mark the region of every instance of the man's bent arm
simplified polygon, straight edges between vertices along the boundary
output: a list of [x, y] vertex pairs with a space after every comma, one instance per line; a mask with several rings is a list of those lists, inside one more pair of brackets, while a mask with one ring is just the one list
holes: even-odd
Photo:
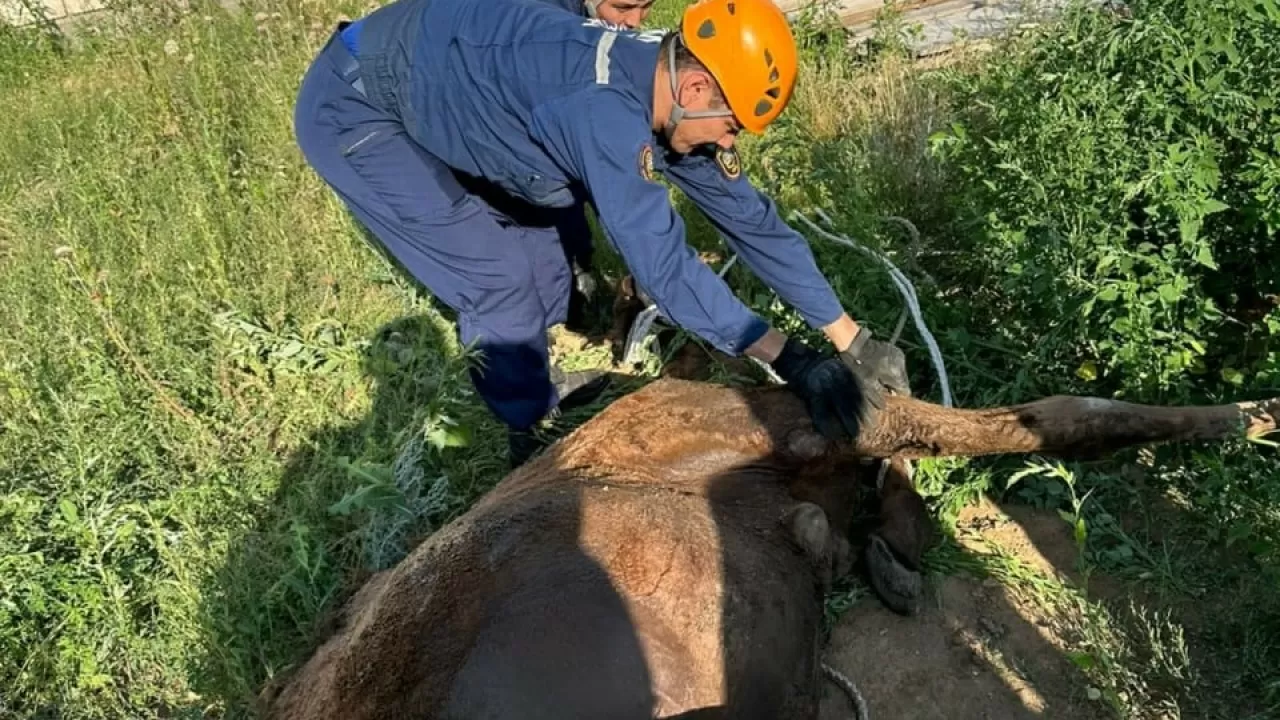
[[694, 201], [748, 267], [802, 316], [811, 327], [820, 328], [837, 350], [844, 350], [851, 343], [859, 328], [856, 322], [844, 311], [825, 277], [818, 268], [808, 243], [782, 220], [773, 201], [753, 187], [743, 173], [732, 179], [709, 154], [699, 153], [683, 157], [668, 168], [667, 173], [679, 188]]

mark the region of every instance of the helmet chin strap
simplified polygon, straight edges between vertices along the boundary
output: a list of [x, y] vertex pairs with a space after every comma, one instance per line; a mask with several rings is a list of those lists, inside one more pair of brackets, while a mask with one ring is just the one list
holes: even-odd
[[593, 19], [598, 19], [598, 7], [604, 0], [584, 0], [584, 6], [585, 6], [589, 17]]
[[664, 129], [669, 137], [673, 135], [679, 122], [687, 118], [692, 119], [733, 116], [732, 109], [692, 111], [686, 110], [680, 103], [678, 99], [676, 61], [675, 57], [676, 43], [682, 43], [682, 35], [677, 31], [674, 41], [669, 43], [667, 56], [669, 82], [672, 98], [672, 107], [666, 120]]

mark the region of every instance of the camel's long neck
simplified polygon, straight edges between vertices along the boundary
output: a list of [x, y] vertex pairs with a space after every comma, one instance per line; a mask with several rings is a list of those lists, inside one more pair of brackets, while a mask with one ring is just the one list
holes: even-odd
[[1274, 430], [1280, 411], [1280, 400], [1210, 406], [1169, 407], [1145, 405], [1092, 397], [1056, 396], [1010, 407], [970, 410], [950, 409], [914, 400], [891, 398], [880, 426], [866, 438], [860, 438], [855, 452], [869, 456], [976, 456], [1009, 453], [1041, 453], [1057, 455], [1093, 455], [1135, 445], [1252, 435]]

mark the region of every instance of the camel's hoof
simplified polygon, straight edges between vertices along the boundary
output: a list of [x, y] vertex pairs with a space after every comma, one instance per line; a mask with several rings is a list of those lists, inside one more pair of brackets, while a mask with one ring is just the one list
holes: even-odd
[[871, 534], [865, 554], [871, 586], [879, 598], [893, 611], [903, 615], [914, 615], [919, 612], [923, 591], [923, 579], [920, 573], [905, 566], [895, 555], [887, 543], [877, 534]]

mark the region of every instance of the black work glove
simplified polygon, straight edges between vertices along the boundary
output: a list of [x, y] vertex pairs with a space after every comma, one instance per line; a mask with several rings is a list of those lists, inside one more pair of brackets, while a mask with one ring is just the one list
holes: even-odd
[[832, 441], [846, 440], [858, 437], [859, 433], [874, 427], [884, 403], [883, 393], [877, 384], [865, 382], [840, 359], [822, 355], [796, 338], [788, 338], [780, 354], [770, 365], [787, 384], [805, 403], [811, 418], [818, 431]]
[[860, 327], [858, 332], [848, 348], [839, 353], [840, 360], [854, 372], [864, 386], [888, 389], [899, 395], [907, 396], [911, 394], [906, 370], [905, 357], [902, 350], [891, 344], [872, 339], [872, 332], [864, 327]]

